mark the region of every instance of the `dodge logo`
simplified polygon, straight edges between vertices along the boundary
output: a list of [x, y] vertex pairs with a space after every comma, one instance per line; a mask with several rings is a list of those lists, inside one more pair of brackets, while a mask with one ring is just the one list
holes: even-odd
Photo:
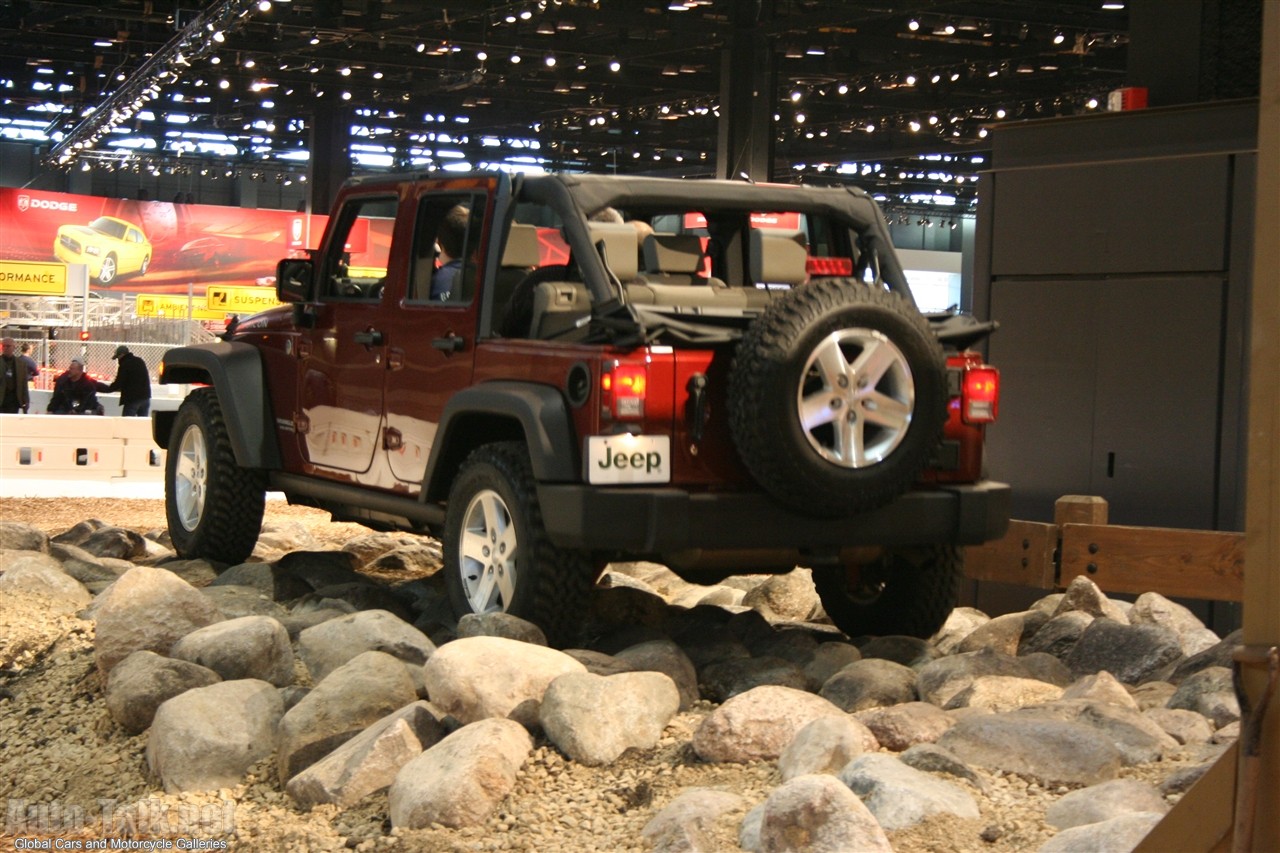
[[28, 210], [30, 205], [30, 197], [25, 194], [17, 196], [17, 206], [19, 211], [24, 212]]

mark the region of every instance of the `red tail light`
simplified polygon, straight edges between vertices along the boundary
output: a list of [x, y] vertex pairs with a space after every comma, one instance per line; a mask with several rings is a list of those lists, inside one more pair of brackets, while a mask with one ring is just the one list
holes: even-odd
[[853, 275], [853, 259], [842, 257], [811, 257], [806, 259], [806, 272], [812, 276], [833, 276], [848, 277]]
[[965, 371], [962, 389], [961, 412], [963, 421], [970, 424], [990, 423], [996, 419], [998, 412], [999, 386], [999, 371], [991, 367], [983, 366]]
[[639, 419], [644, 417], [644, 406], [647, 388], [647, 369], [645, 364], [622, 363], [614, 362], [612, 366], [606, 366], [601, 376], [602, 403], [606, 414], [616, 419]]

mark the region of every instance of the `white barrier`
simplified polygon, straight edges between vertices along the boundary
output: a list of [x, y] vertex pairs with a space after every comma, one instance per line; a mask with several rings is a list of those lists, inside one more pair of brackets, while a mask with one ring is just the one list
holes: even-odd
[[[49, 487], [37, 487], [38, 482], [75, 481], [77, 493], [84, 491], [103, 491], [101, 487], [142, 485], [149, 495], [162, 486], [166, 454], [152, 440], [150, 418], [132, 418], [79, 415], [0, 415], [0, 496], [32, 495], [49, 492]], [[54, 486], [52, 492], [69, 493]], [[115, 493], [109, 487], [104, 494]], [[84, 487], [97, 484], [98, 489]]]

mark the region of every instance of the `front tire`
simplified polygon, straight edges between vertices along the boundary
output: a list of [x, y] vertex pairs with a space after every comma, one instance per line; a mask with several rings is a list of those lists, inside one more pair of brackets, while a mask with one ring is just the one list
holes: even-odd
[[557, 547], [549, 541], [543, 523], [532, 470], [525, 447], [516, 441], [485, 445], [472, 452], [464, 462], [450, 490], [446, 513], [443, 549], [446, 585], [455, 614], [503, 611], [538, 624], [553, 645], [563, 646], [575, 640], [595, 577], [594, 564], [587, 553]]
[[963, 550], [953, 546], [928, 546], [885, 552], [881, 557], [850, 572], [842, 567], [819, 568], [813, 571], [813, 580], [824, 609], [835, 625], [849, 637], [903, 635], [926, 639], [937, 633], [957, 604], [959, 583], [963, 573]]
[[213, 388], [199, 388], [190, 393], [179, 408], [171, 434], [165, 472], [166, 512], [170, 536], [176, 553], [185, 558], [201, 558], [231, 565], [244, 562], [251, 554], [259, 536], [264, 512], [265, 482], [261, 471], [242, 468], [237, 465], [217, 395]]
[[118, 270], [118, 264], [115, 254], [108, 254], [102, 261], [98, 277], [100, 284], [104, 285], [108, 285], [116, 278]]

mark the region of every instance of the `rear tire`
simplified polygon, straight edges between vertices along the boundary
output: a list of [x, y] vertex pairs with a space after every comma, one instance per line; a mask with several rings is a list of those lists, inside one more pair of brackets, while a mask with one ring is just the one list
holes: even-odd
[[926, 639], [937, 633], [957, 604], [959, 583], [963, 573], [963, 550], [953, 546], [928, 546], [885, 552], [880, 558], [861, 567], [855, 588], [850, 586], [848, 572], [842, 567], [814, 569], [813, 580], [824, 609], [834, 624], [849, 637], [903, 635]]
[[549, 541], [542, 520], [533, 473], [525, 446], [517, 441], [484, 445], [467, 456], [451, 488], [446, 511], [443, 551], [446, 585], [455, 614], [503, 611], [537, 624], [553, 645], [562, 647], [576, 640], [596, 575], [596, 564], [587, 553], [557, 547]]
[[265, 479], [261, 471], [237, 466], [217, 394], [213, 388], [199, 388], [190, 393], [180, 407], [171, 432], [165, 472], [166, 511], [169, 532], [175, 551], [184, 558], [201, 558], [231, 565], [243, 562], [251, 555], [260, 533], [264, 511]]

